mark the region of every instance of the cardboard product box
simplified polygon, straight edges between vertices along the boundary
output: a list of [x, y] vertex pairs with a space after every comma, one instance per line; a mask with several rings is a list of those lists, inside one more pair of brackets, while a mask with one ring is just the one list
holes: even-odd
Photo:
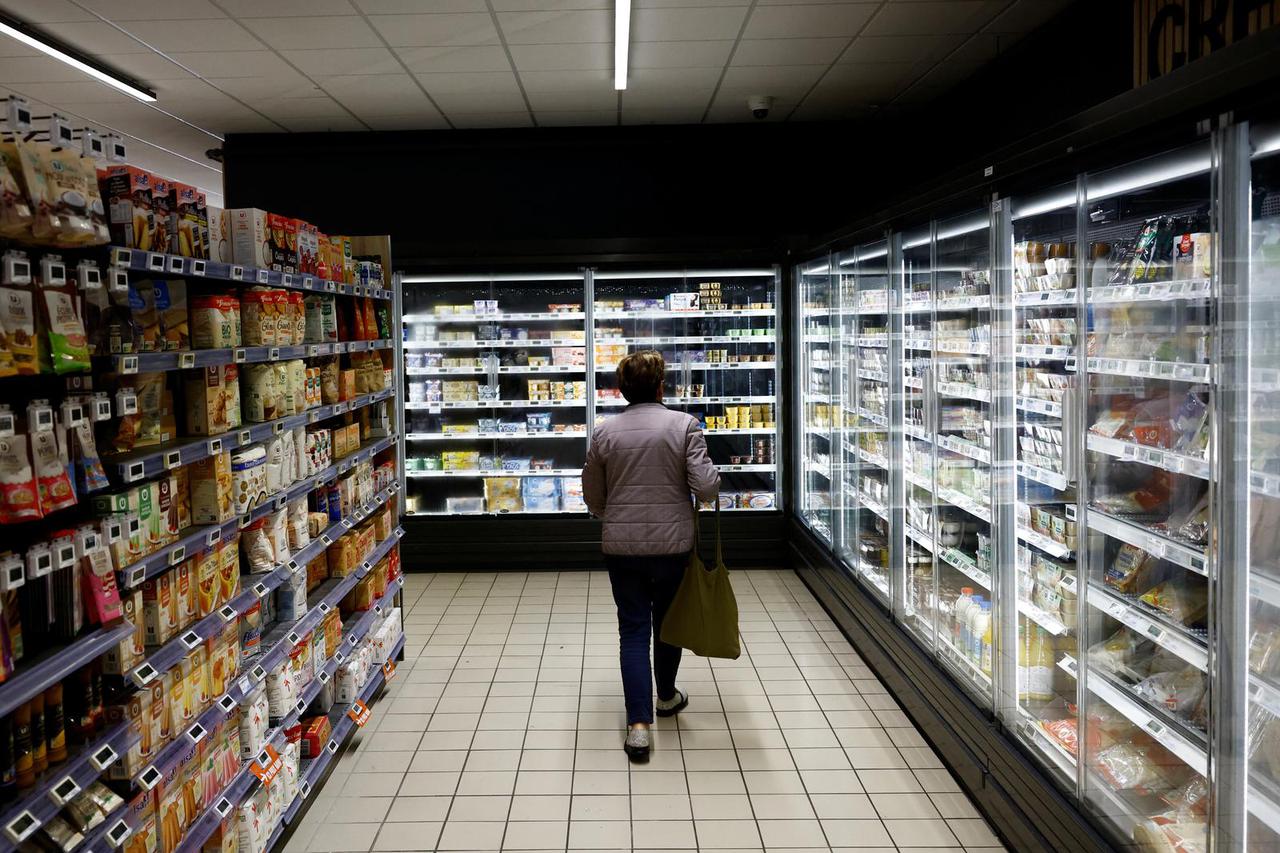
[[249, 267], [267, 269], [271, 268], [272, 252], [270, 244], [271, 235], [266, 211], [254, 208], [242, 208], [224, 210], [230, 229], [232, 263]]
[[298, 220], [278, 214], [271, 213], [267, 215], [268, 241], [270, 249], [270, 268], [277, 271], [292, 273], [297, 272], [297, 234]]
[[123, 247], [148, 251], [153, 251], [154, 222], [152, 174], [134, 166], [116, 164], [99, 171], [100, 194], [108, 213], [108, 220], [112, 243]]
[[339, 401], [345, 401], [353, 399], [356, 395], [356, 381], [355, 370], [351, 369], [344, 369], [339, 372]]
[[232, 490], [232, 473], [230, 452], [225, 450], [190, 464], [189, 483], [192, 522], [196, 524], [220, 524], [235, 517]]
[[175, 583], [178, 607], [178, 627], [181, 632], [191, 625], [200, 617], [199, 596], [199, 589], [196, 557], [184, 561], [169, 572], [175, 576]]
[[319, 234], [317, 226], [300, 220], [298, 232], [298, 265], [300, 273], [316, 275], [318, 270], [319, 262]]
[[327, 554], [321, 554], [309, 561], [307, 565], [307, 586], [308, 592], [311, 592], [328, 578], [328, 569]]
[[124, 675], [140, 662], [145, 654], [145, 640], [144, 609], [141, 589], [120, 592], [123, 617], [134, 626], [134, 631], [113, 648], [107, 651], [103, 659], [103, 673], [111, 675]]
[[378, 542], [385, 541], [391, 534], [394, 527], [390, 508], [384, 507], [384, 509], [373, 517], [375, 537]]
[[217, 549], [219, 564], [219, 585], [218, 602], [219, 606], [228, 602], [240, 592], [239, 551], [239, 536], [237, 532], [229, 537], [224, 537], [220, 542]]
[[149, 760], [164, 746], [169, 742], [172, 736], [172, 730], [164, 688], [163, 679], [157, 679], [140, 692], [146, 702], [144, 710], [151, 737], [151, 751], [144, 754], [144, 760]]
[[342, 252], [343, 274], [342, 281], [349, 284], [356, 284], [355, 262], [352, 237], [344, 235], [341, 239]]
[[155, 748], [147, 716], [147, 708], [149, 704], [149, 695], [145, 690], [120, 699], [117, 703], [108, 705], [105, 709], [105, 720], [109, 728], [124, 722], [138, 738], [132, 747], [120, 757], [119, 761], [110, 766], [108, 776], [114, 780], [128, 780], [141, 771]]
[[194, 720], [194, 716], [188, 718], [188, 712], [193, 709], [188, 700], [186, 692], [186, 683], [183, 671], [183, 664], [187, 659], [175, 665], [163, 675], [166, 703], [166, 710], [168, 714], [170, 732], [182, 732]]
[[198, 616], [202, 618], [209, 615], [220, 606], [219, 593], [219, 575], [220, 563], [218, 551], [216, 547], [205, 550], [195, 558], [196, 567], [197, 609]]
[[122, 853], [157, 853], [159, 846], [158, 830], [155, 815], [155, 791], [140, 792], [128, 805], [129, 813], [128, 821], [133, 830], [120, 849]]
[[186, 257], [199, 258], [206, 257], [204, 249], [198, 206], [198, 198], [199, 192], [196, 187], [173, 180], [170, 184], [169, 195], [171, 243], [175, 253]]
[[203, 253], [197, 256], [206, 259], [211, 259], [210, 229], [208, 215], [207, 194], [197, 189], [195, 210], [200, 237], [200, 250]]
[[180, 533], [192, 524], [191, 517], [190, 491], [188, 466], [183, 465], [173, 470], [173, 486], [176, 506], [177, 528]]
[[164, 644], [173, 638], [178, 629], [179, 603], [173, 571], [162, 574], [144, 581], [142, 588], [145, 632], [145, 641], [147, 646], [156, 646]]
[[228, 384], [228, 375], [221, 365], [187, 371], [184, 375], [184, 397], [186, 401], [185, 427], [190, 435], [218, 435], [230, 430], [230, 409], [233, 393], [238, 398], [238, 382], [233, 386]]
[[156, 496], [156, 529], [160, 548], [169, 545], [176, 541], [180, 530], [178, 486], [175, 474], [170, 473], [155, 480]]
[[230, 215], [231, 211], [221, 208], [210, 206], [206, 209], [209, 235], [207, 245], [210, 260], [227, 264], [234, 263], [233, 252], [233, 240]]
[[348, 576], [354, 568], [356, 561], [353, 537], [345, 536], [335, 542], [326, 549], [326, 554], [328, 577], [339, 578]]
[[172, 182], [168, 179], [158, 175], [152, 175], [153, 234], [151, 251], [157, 252], [176, 253], [176, 241], [173, 230], [171, 186]]

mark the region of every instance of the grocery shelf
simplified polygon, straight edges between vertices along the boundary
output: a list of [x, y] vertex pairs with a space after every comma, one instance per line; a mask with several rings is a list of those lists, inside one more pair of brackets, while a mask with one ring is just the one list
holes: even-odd
[[73, 751], [65, 762], [50, 767], [38, 780], [32, 788], [18, 791], [19, 798], [0, 815], [0, 821], [5, 839], [15, 844], [20, 844], [39, 828], [59, 813], [64, 804], [99, 778], [104, 771], [120, 756], [124, 756], [141, 738], [141, 732], [134, 732], [127, 720], [108, 729], [88, 744]]
[[775, 435], [777, 431], [776, 427], [749, 427], [747, 428], [724, 428], [710, 429], [704, 428], [702, 431], [705, 436], [729, 435]]
[[1067, 547], [1064, 543], [1060, 543], [1050, 537], [1029, 528], [1019, 526], [1016, 532], [1017, 538], [1055, 557], [1063, 559], [1074, 559], [1074, 551]]
[[[671, 372], [680, 372], [687, 368], [691, 370], [714, 371], [774, 370], [778, 364], [774, 361], [728, 362], [694, 362], [672, 361], [666, 363], [666, 371]], [[617, 363], [612, 364], [597, 364], [596, 373], [612, 373], [616, 371]], [[814, 364], [815, 369], [825, 369]]]
[[979, 567], [976, 560], [965, 553], [953, 547], [941, 547], [939, 554], [940, 558], [947, 564], [958, 570], [987, 590], [991, 589], [991, 580], [989, 572]]
[[1280, 579], [1270, 574], [1269, 570], [1259, 569], [1256, 565], [1250, 568], [1249, 577], [1249, 589], [1251, 597], [1265, 602], [1271, 606], [1280, 608]]
[[979, 355], [990, 355], [991, 345], [986, 341], [969, 341], [939, 337], [934, 340], [934, 351], [942, 353], [953, 353]]
[[486, 376], [491, 373], [504, 374], [529, 374], [533, 375], [550, 374], [585, 374], [585, 367], [581, 365], [550, 365], [538, 366], [516, 365], [500, 365], [491, 369], [478, 367], [405, 368], [405, 376], [450, 376], [455, 375], [478, 376]]
[[[933, 485], [930, 477], [923, 476], [914, 472], [912, 469], [904, 468], [904, 476], [907, 482], [912, 485], [933, 493]], [[882, 465], [882, 467], [887, 469], [887, 465]]]
[[1019, 599], [1018, 604], [1018, 612], [1034, 622], [1054, 636], [1063, 636], [1071, 633], [1073, 629], [1065, 624], [1062, 620], [1030, 602]]
[[191, 527], [173, 543], [119, 570], [118, 574], [121, 587], [127, 589], [135, 587], [147, 579], [217, 544], [222, 538], [283, 506], [312, 490], [317, 483], [330, 479], [337, 475], [395, 445], [398, 437], [394, 434], [366, 442], [361, 449], [338, 460], [326, 468], [294, 484], [260, 504], [245, 515], [217, 525], [204, 525]]
[[483, 516], [494, 517], [516, 515], [587, 515], [586, 509], [577, 512], [570, 510], [535, 510], [521, 509], [519, 510], [501, 510], [491, 511], [487, 510], [460, 512], [438, 511], [407, 511], [406, 515], [428, 517], [454, 517], [462, 515], [469, 516]]
[[122, 454], [111, 454], [103, 457], [103, 464], [109, 470], [114, 470], [125, 484], [148, 478], [183, 465], [187, 465], [224, 451], [231, 451], [256, 443], [264, 442], [283, 431], [317, 423], [328, 418], [357, 410], [395, 396], [395, 389], [388, 388], [383, 390], [358, 396], [350, 400], [313, 407], [300, 414], [294, 414], [259, 423], [248, 424], [219, 435], [182, 438], [167, 443]]
[[1052, 361], [1065, 361], [1075, 357], [1075, 346], [1032, 344], [1015, 344], [1015, 357], [1022, 359]]
[[991, 403], [991, 393], [989, 389], [980, 388], [967, 383], [936, 382], [936, 390], [940, 396], [968, 399], [980, 402]]
[[1087, 448], [1126, 461], [1138, 462], [1175, 473], [1185, 474], [1208, 480], [1215, 479], [1208, 459], [1180, 454], [1171, 451], [1089, 433], [1087, 437]]
[[462, 349], [469, 350], [499, 348], [540, 348], [563, 347], [586, 347], [586, 339], [562, 339], [540, 338], [519, 340], [509, 339], [481, 340], [477, 339], [466, 340], [404, 341], [402, 347], [405, 351], [414, 350]]
[[985, 295], [939, 296], [933, 302], [936, 311], [953, 311], [986, 310], [991, 309], [992, 299], [989, 293]]
[[934, 442], [937, 447], [957, 453], [986, 464], [991, 463], [990, 451], [972, 443], [946, 434], [939, 434], [934, 438]]
[[199, 278], [209, 280], [268, 286], [341, 295], [363, 296], [376, 299], [389, 300], [393, 298], [393, 291], [372, 285], [347, 284], [304, 274], [291, 274], [270, 270], [177, 255], [109, 246], [111, 265], [137, 272]]
[[531, 322], [570, 320], [584, 320], [586, 315], [581, 311], [549, 311], [545, 312], [513, 312], [444, 314], [436, 313], [412, 313], [403, 315], [401, 319], [403, 323], [444, 324], [471, 324], [510, 321]]
[[34, 654], [31, 659], [24, 659], [13, 676], [4, 682], [0, 695], [0, 717], [8, 717], [21, 705], [99, 658], [134, 632], [134, 625], [122, 619], [118, 624], [98, 628], [55, 650]]
[[959, 668], [962, 672], [984, 690], [990, 691], [993, 683], [991, 676], [976, 665], [939, 631], [936, 636], [938, 647], [940, 652], [939, 659]]
[[814, 463], [810, 460], [805, 459], [803, 467], [805, 472], [811, 474], [815, 474], [820, 477], [829, 481], [833, 479], [830, 472], [830, 466], [821, 466]]
[[888, 463], [886, 458], [882, 455], [871, 452], [846, 443], [845, 446], [846, 452], [850, 453], [863, 461], [885, 470], [888, 470]]
[[1088, 372], [1094, 374], [1131, 377], [1203, 384], [1210, 384], [1214, 382], [1214, 372], [1213, 365], [1205, 363], [1191, 363], [1137, 359], [1088, 357], [1086, 364]]
[[934, 545], [932, 536], [924, 531], [920, 530], [911, 524], [904, 525], [907, 537], [930, 553], [934, 553]]
[[1016, 728], [1023, 740], [1048, 759], [1065, 778], [1073, 779], [1076, 772], [1076, 758], [1045, 732], [1038, 721], [1031, 717], [1025, 710], [1020, 707], [1021, 721]]
[[480, 410], [502, 408], [585, 408], [585, 401], [577, 400], [520, 400], [491, 400], [487, 401], [473, 400], [438, 402], [425, 402], [411, 401], [404, 404], [405, 410], [424, 410], [434, 412], [441, 410]]
[[953, 489], [939, 487], [936, 491], [937, 497], [942, 501], [963, 510], [988, 523], [992, 522], [989, 504], [983, 505], [967, 495]]
[[606, 345], [640, 345], [644, 346], [698, 344], [776, 344], [776, 337], [772, 335], [747, 335], [741, 336], [719, 335], [686, 335], [667, 337], [614, 337], [596, 336], [593, 341], [597, 346]]
[[1129, 599], [1109, 590], [1095, 582], [1088, 584], [1087, 603], [1110, 616], [1143, 638], [1148, 639], [1176, 655], [1202, 672], [1207, 672], [1208, 660], [1207, 644], [1203, 632], [1192, 630], [1157, 616], [1137, 603], [1137, 599]]
[[1069, 486], [1069, 481], [1064, 474], [1039, 467], [1019, 460], [1017, 464], [1018, 475], [1025, 478], [1050, 486], [1059, 491], [1065, 491]]
[[856, 337], [855, 342], [856, 346], [876, 348], [888, 348], [889, 344], [889, 339], [887, 335], [861, 335]]
[[1206, 748], [1202, 740], [1191, 736], [1159, 715], [1147, 710], [1134, 695], [1113, 683], [1100, 668], [1090, 667], [1086, 685], [1096, 695], [1196, 772], [1207, 776], [1208, 768]]
[[1280, 475], [1255, 471], [1250, 471], [1250, 488], [1254, 493], [1274, 498], [1280, 498]]
[[[493, 469], [469, 469], [405, 470], [405, 477], [412, 479], [452, 478], [530, 477], [579, 476], [583, 472], [578, 469], [515, 470]], [[415, 460], [407, 459], [406, 464]]]
[[886, 521], [890, 521], [888, 511], [885, 505], [871, 498], [864, 493], [858, 492], [856, 495], [859, 507], [864, 508]]
[[912, 438], [929, 443], [933, 443], [933, 434], [920, 427], [906, 423], [903, 427], [903, 433]]
[[1088, 295], [1089, 301], [1095, 304], [1145, 302], [1159, 302], [1177, 300], [1209, 299], [1213, 297], [1211, 280], [1206, 278], [1198, 278], [1140, 284], [1089, 287]]
[[232, 348], [137, 353], [124, 355], [95, 356], [94, 361], [121, 375], [169, 371], [247, 363], [262, 363], [394, 348], [390, 338], [332, 343], [310, 343], [276, 346], [248, 346]]
[[594, 313], [595, 320], [608, 319], [668, 319], [701, 318], [758, 317], [775, 317], [777, 312], [772, 308], [765, 309], [709, 309], [687, 310], [648, 309], [635, 311], [601, 310], [597, 309]]
[[906, 375], [903, 379], [904, 386], [916, 390], [924, 391], [924, 378]]
[[932, 337], [909, 337], [904, 340], [904, 348], [910, 350], [927, 351], [932, 351], [933, 347]]
[[1207, 577], [1207, 558], [1204, 549], [1183, 543], [1141, 525], [1090, 507], [1087, 513], [1088, 529], [1104, 534], [1139, 548], [1156, 557], [1164, 559]]
[[878, 425], [888, 427], [888, 420], [885, 416], [860, 407], [852, 411], [853, 413]]
[[888, 376], [885, 371], [875, 370], [868, 370], [860, 368], [857, 371], [858, 378], [885, 383], [888, 383]]
[[[775, 403], [777, 399], [774, 395], [754, 395], [750, 396], [715, 396], [693, 397], [674, 397], [664, 398], [663, 403], [668, 406], [677, 405], [736, 404]], [[597, 406], [619, 408], [629, 405], [625, 399], [620, 398], [597, 398]]]
[[1059, 418], [1063, 418], [1063, 407], [1062, 403], [1029, 396], [1017, 396], [1016, 405], [1019, 410]]
[[127, 803], [107, 816], [99, 825], [83, 834], [83, 839], [76, 849], [92, 853], [113, 848], [117, 848], [137, 830], [136, 819], [131, 813]]
[[1077, 298], [1077, 292], [1075, 288], [1060, 290], [1032, 291], [1014, 293], [1015, 306], [1038, 306], [1042, 305], [1051, 306], [1074, 305]]
[[464, 441], [487, 440], [510, 441], [558, 439], [582, 439], [586, 437], [586, 428], [574, 431], [516, 432], [422, 433], [406, 433], [405, 441]]

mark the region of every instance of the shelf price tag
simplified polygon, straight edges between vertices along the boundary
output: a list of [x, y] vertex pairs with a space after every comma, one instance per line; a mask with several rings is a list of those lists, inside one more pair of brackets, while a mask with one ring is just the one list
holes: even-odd
[[368, 721], [371, 715], [371, 709], [363, 702], [357, 699], [347, 711], [347, 716], [354, 721], [358, 728], [363, 728]]
[[389, 660], [382, 667], [384, 681], [389, 682], [394, 678], [396, 671], [396, 667], [394, 661]]
[[268, 744], [254, 762], [250, 763], [250, 772], [260, 780], [264, 786], [269, 785], [280, 771], [283, 765], [282, 758], [272, 745]]

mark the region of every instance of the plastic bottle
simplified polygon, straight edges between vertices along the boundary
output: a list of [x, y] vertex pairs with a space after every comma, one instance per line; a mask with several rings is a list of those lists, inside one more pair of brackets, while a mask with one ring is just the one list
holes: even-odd
[[993, 654], [993, 621], [990, 617], [990, 605], [985, 605], [984, 610], [984, 615], [986, 626], [981, 639], [981, 651], [979, 665], [980, 669], [989, 676], [992, 674]]
[[38, 775], [48, 769], [47, 742], [45, 732], [45, 706], [43, 694], [38, 694], [31, 699], [29, 704], [31, 711], [31, 739], [33, 772]]
[[972, 618], [971, 637], [969, 649], [969, 657], [972, 663], [976, 666], [981, 663], [983, 638], [990, 626], [990, 603], [984, 601], [981, 605], [981, 609], [975, 612]]
[[47, 689], [44, 694], [45, 712], [45, 735], [47, 742], [48, 761], [51, 765], [67, 760], [68, 754], [64, 719], [63, 688], [60, 682]]
[[31, 787], [35, 781], [35, 772], [33, 768], [32, 750], [31, 705], [27, 703], [18, 707], [14, 713], [14, 757], [16, 781], [19, 790]]
[[1030, 686], [1029, 681], [1030, 675], [1029, 664], [1030, 660], [1029, 637], [1030, 633], [1027, 629], [1026, 620], [1018, 619], [1017, 665], [1016, 680], [1019, 701], [1024, 702], [1028, 700], [1030, 693]]
[[953, 646], [959, 647], [961, 624], [965, 608], [971, 603], [973, 591], [972, 587], [961, 587], [961, 593], [954, 602], [951, 613], [950, 627], [950, 639]]
[[983, 596], [975, 594], [971, 597], [971, 601], [964, 613], [961, 625], [960, 640], [958, 647], [963, 655], [967, 658], [972, 659], [970, 652], [973, 640], [973, 616], [980, 611], [983, 600]]
[[1054, 698], [1053, 679], [1055, 664], [1055, 658], [1052, 637], [1045, 631], [1037, 626], [1035, 639], [1030, 660], [1030, 698], [1037, 701], [1049, 701]]

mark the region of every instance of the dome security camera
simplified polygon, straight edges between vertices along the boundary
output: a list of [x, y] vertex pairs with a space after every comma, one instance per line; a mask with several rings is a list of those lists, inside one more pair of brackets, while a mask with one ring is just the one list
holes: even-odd
[[767, 118], [774, 102], [774, 96], [751, 96], [748, 100], [748, 105], [755, 119], [760, 120]]

